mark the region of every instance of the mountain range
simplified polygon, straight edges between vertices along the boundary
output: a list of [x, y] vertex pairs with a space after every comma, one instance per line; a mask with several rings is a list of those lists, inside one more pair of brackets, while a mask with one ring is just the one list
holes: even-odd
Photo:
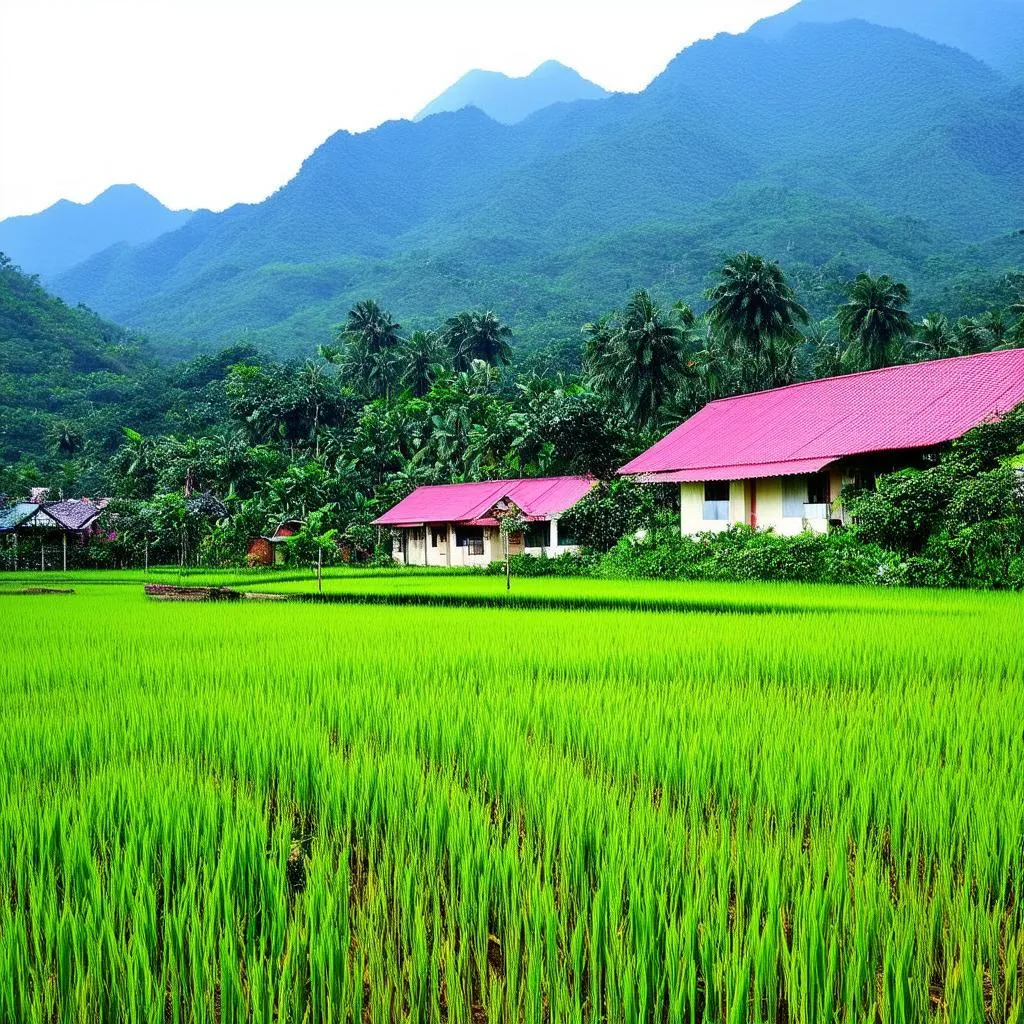
[[[263, 203], [192, 215], [183, 226], [142, 244], [117, 244], [56, 277], [60, 295], [163, 339], [251, 340], [280, 354], [298, 353], [327, 338], [352, 302], [375, 296], [409, 326], [427, 326], [460, 308], [487, 306], [512, 322], [523, 347], [578, 337], [579, 324], [620, 303], [629, 289], [648, 285], [663, 299], [697, 300], [725, 254], [748, 247], [780, 260], [813, 311], [823, 314], [839, 300], [842, 283], [861, 269], [892, 273], [912, 285], [917, 311], [969, 312], [987, 300], [1000, 275], [1024, 263], [1024, 89], [1013, 77], [1013, 60], [995, 67], [999, 42], [978, 37], [971, 45], [990, 61], [902, 29], [841, 18], [845, 0], [805, 0], [797, 8], [740, 36], [723, 35], [685, 49], [643, 93], [547, 106], [512, 124], [499, 123], [474, 104], [414, 121], [390, 122], [358, 136], [338, 131], [305, 161], [295, 178]], [[937, 4], [894, 0], [878, 8], [924, 26]], [[987, 0], [949, 0], [932, 30], [956, 25]], [[1005, 39], [1024, 25], [1024, 5], [1003, 2], [997, 31]]]
[[776, 38], [797, 24], [834, 22], [860, 18], [885, 27], [899, 28], [961, 50], [1001, 71], [1016, 76], [1024, 75], [1024, 0], [869, 0], [804, 0], [785, 12], [758, 22], [750, 31], [766, 38]]
[[192, 215], [192, 211], [171, 211], [138, 185], [124, 184], [111, 186], [90, 202], [82, 204], [63, 199], [37, 214], [13, 217], [0, 221], [0, 251], [28, 270], [48, 279], [116, 243], [143, 244], [184, 225]]
[[554, 60], [542, 64], [527, 76], [516, 78], [495, 71], [472, 70], [420, 111], [413, 120], [419, 121], [437, 113], [458, 111], [467, 107], [475, 107], [494, 120], [509, 125], [518, 123], [537, 111], [557, 103], [608, 98], [610, 94], [601, 87], [585, 79], [576, 71]]

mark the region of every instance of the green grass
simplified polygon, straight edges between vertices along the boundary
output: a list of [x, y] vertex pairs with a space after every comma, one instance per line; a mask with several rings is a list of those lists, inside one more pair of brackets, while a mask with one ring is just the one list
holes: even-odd
[[[183, 571], [177, 566], [153, 566], [147, 572], [142, 569], [70, 569], [66, 572], [55, 570], [40, 571], [29, 569], [0, 572], [0, 590], [29, 586], [63, 586], [77, 583], [91, 585], [99, 583], [133, 585], [156, 583], [189, 586], [231, 586], [243, 589], [275, 590], [282, 585], [293, 584], [299, 589], [315, 589], [315, 574], [310, 568], [289, 566], [268, 568], [188, 568]], [[432, 576], [453, 579], [473, 570], [452, 569], [433, 567], [401, 567], [375, 568], [339, 566], [324, 568], [324, 580], [365, 578], [379, 580], [402, 577]]]
[[[1020, 1022], [1024, 1005], [1024, 654], [1019, 597], [778, 587], [680, 587], [720, 613], [656, 614], [628, 610], [411, 607], [314, 604], [177, 605], [146, 601], [140, 587], [79, 579], [74, 596], [5, 599], [0, 644], [0, 1021], [487, 1021]], [[541, 595], [642, 594], [646, 585], [524, 579], [516, 590]], [[468, 577], [433, 584], [488, 593], [503, 581]], [[720, 614], [728, 604], [774, 603], [773, 615]], [[389, 586], [426, 588], [428, 581], [397, 576]], [[329, 587], [357, 585], [339, 572]]]
[[[507, 591], [504, 576], [460, 575], [423, 569], [336, 571], [323, 580], [324, 599], [365, 603], [482, 606], [565, 607], [652, 610], [693, 610], [761, 613], [844, 610], [851, 614], [889, 613], [895, 610], [943, 610], [953, 616], [995, 608], [1022, 609], [1024, 604], [1018, 594], [981, 594], [919, 589], [888, 590], [871, 587], [751, 583], [724, 584], [695, 581], [627, 581], [607, 579], [546, 577], [513, 579]], [[307, 572], [278, 577], [267, 575], [240, 585], [259, 592], [317, 596], [316, 581]]]

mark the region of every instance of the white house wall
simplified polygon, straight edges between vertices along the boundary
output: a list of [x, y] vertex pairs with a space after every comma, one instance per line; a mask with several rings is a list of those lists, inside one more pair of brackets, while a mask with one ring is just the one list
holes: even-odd
[[[704, 482], [688, 482], [680, 484], [680, 524], [683, 535], [695, 536], [702, 533], [722, 532], [736, 525], [749, 525], [755, 509], [754, 500], [756, 484], [756, 524], [759, 529], [770, 529], [781, 536], [795, 536], [806, 530], [814, 532], [827, 532], [831, 518], [842, 518], [842, 509], [835, 504], [835, 498], [850, 481], [841, 470], [832, 470], [830, 474], [830, 491], [833, 496], [833, 507], [825, 506], [811, 508], [816, 514], [808, 518], [804, 516], [788, 516], [784, 514], [784, 480], [794, 479], [780, 477], [762, 478], [755, 481], [731, 481], [729, 493], [729, 518], [725, 520], [704, 520]], [[806, 485], [807, 477], [800, 477], [801, 481]]]
[[[446, 528], [447, 542], [433, 546], [431, 528], [427, 527], [426, 542], [423, 526], [401, 529], [406, 551], [397, 550], [392, 543], [392, 557], [396, 562], [416, 566], [445, 567], [487, 566], [490, 562], [504, 560], [504, 547], [499, 527], [483, 527], [484, 551], [482, 555], [470, 555], [467, 548], [455, 546], [455, 524], [449, 523]], [[551, 538], [554, 544], [544, 547], [524, 547], [523, 553], [536, 557], [544, 555], [551, 557], [577, 551], [579, 546], [558, 544], [558, 520], [551, 520]]]

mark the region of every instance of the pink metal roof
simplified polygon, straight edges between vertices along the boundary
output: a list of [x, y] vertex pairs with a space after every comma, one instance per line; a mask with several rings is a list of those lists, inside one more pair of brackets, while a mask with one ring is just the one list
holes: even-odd
[[814, 472], [843, 457], [874, 452], [927, 448], [956, 438], [988, 419], [1004, 414], [1024, 401], [1024, 348], [900, 366], [804, 383], [712, 402], [644, 453], [617, 472], [665, 482], [741, 479]]
[[501, 498], [509, 498], [522, 512], [526, 519], [541, 520], [556, 517], [573, 506], [587, 494], [595, 482], [591, 477], [566, 476], [562, 477], [490, 481], [420, 487], [375, 521], [375, 525], [396, 526], [418, 526], [430, 523], [492, 524], [485, 516]]

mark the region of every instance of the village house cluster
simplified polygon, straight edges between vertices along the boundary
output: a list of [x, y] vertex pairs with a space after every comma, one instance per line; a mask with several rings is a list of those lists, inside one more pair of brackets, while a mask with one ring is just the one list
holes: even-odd
[[[716, 532], [741, 524], [790, 536], [806, 531], [823, 532], [847, 522], [841, 496], [847, 485], [870, 485], [878, 475], [918, 465], [941, 446], [1024, 402], [1024, 350], [1018, 349], [906, 365], [818, 380], [712, 402], [618, 472], [643, 483], [680, 486], [680, 529], [686, 535]], [[439, 565], [484, 564], [500, 556], [499, 503], [515, 506], [529, 522], [523, 533], [509, 536], [512, 552], [555, 554], [574, 549], [576, 539], [558, 534], [558, 518], [587, 494], [595, 482], [582, 478], [551, 478], [421, 487], [376, 521], [394, 530], [394, 559], [410, 564]]]
[[[789, 536], [805, 531], [824, 532], [847, 522], [841, 494], [848, 485], [869, 486], [878, 475], [921, 464], [944, 445], [1024, 402], [1024, 348], [899, 366], [830, 378], [712, 402], [617, 472], [638, 482], [679, 486], [681, 532], [691, 535], [721, 531], [740, 524]], [[390, 533], [393, 559], [401, 564], [444, 567], [479, 566], [517, 554], [555, 556], [578, 549], [578, 540], [564, 524], [565, 514], [589, 494], [598, 481], [585, 475], [420, 486], [374, 522]], [[0, 542], [18, 559], [48, 568], [67, 566], [69, 544], [81, 546], [106, 535], [100, 521], [106, 500], [50, 500], [41, 492], [24, 501], [0, 502]], [[271, 565], [284, 563], [286, 543], [302, 530], [302, 521], [290, 519], [249, 543], [249, 563]]]

